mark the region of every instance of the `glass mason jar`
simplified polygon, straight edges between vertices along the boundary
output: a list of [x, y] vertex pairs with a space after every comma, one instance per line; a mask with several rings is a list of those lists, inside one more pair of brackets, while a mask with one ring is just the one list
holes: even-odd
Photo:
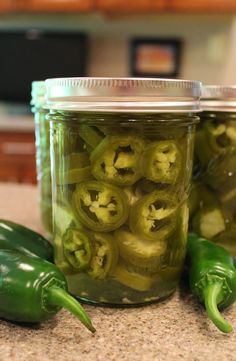
[[47, 111], [43, 107], [45, 104], [45, 94], [46, 90], [44, 81], [33, 81], [32, 84], [32, 91], [31, 93], [32, 97], [31, 101], [32, 109], [33, 114], [34, 112], [35, 126], [36, 150], [36, 161], [37, 181], [39, 189], [39, 197], [40, 211], [42, 223], [44, 228], [48, 235], [48, 236], [52, 236], [52, 212], [51, 177], [50, 154], [50, 140], [49, 123], [46, 119], [46, 115]]
[[66, 275], [70, 292], [74, 295], [88, 302], [113, 305], [142, 304], [166, 297], [174, 291], [178, 282], [185, 254], [188, 219], [188, 208], [187, 204], [192, 168], [193, 140], [197, 117], [193, 114], [199, 110], [200, 83], [192, 81], [120, 78], [65, 78], [46, 80], [51, 136], [51, 146], [55, 263]]
[[202, 236], [218, 243], [224, 247], [236, 258], [236, 86], [203, 86], [202, 105], [203, 111], [200, 116], [201, 120], [197, 129], [195, 149], [194, 176], [193, 188], [190, 199], [190, 227]]

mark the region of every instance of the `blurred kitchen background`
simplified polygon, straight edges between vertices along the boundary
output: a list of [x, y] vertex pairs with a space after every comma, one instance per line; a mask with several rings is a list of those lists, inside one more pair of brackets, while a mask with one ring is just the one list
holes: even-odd
[[[179, 78], [200, 80], [207, 84], [236, 84], [236, 0], [86, 0], [0, 0], [0, 181], [32, 183], [36, 183], [35, 167], [34, 124], [30, 109], [30, 89], [32, 80], [41, 80], [48, 77], [63, 76], [99, 76], [120, 77], [136, 75], [145, 76], [156, 76], [169, 75]], [[159, 46], [166, 43], [167, 51], [160, 50]], [[141, 48], [139, 44], [152, 46]]]

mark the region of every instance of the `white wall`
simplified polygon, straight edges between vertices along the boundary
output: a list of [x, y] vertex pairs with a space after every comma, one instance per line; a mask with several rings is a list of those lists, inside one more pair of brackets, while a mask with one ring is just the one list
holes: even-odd
[[232, 84], [236, 84], [236, 15], [216, 15], [212, 16], [190, 15], [170, 15], [111, 17], [106, 18], [97, 13], [92, 15], [46, 15], [26, 15], [4, 16], [0, 16], [0, 28], [23, 28], [34, 27], [71, 30], [80, 30], [88, 32], [90, 36], [90, 52], [88, 68], [89, 76], [129, 76], [129, 42], [132, 37], [180, 37], [184, 42], [184, 46], [182, 55], [181, 70], [180, 77], [188, 79], [199, 79], [208, 84], [213, 83]]

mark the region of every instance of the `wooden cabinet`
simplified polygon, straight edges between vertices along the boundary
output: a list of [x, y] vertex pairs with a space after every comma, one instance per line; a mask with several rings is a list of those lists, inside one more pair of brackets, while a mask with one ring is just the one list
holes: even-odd
[[35, 150], [35, 137], [33, 132], [20, 132], [18, 133], [6, 131], [0, 131], [0, 182], [6, 182], [29, 183], [36, 183], [36, 173]]
[[196, 11], [201, 12], [206, 12], [204, 13], [211, 12], [209, 13], [227, 12], [236, 11], [236, 0], [191, 0], [167, 0], [168, 4], [168, 8], [166, 9], [173, 11], [194, 12]]
[[236, 0], [171, 0], [138, 0], [134, 1], [122, 0], [95, 0], [96, 8], [98, 10], [106, 12], [117, 12], [121, 13], [134, 12], [147, 12], [152, 13], [156, 11], [175, 12], [191, 12], [193, 13], [197, 11], [202, 12], [208, 12], [212, 13], [221, 11], [222, 12], [236, 11]]
[[23, 2], [23, 7], [25, 11], [36, 11], [41, 12], [39, 11], [48, 12], [70, 12], [75, 11], [82, 12], [93, 11], [94, 9], [94, 0], [22, 0]]
[[222, 13], [236, 11], [236, 0], [159, 0], [0, 0], [0, 12], [9, 12], [13, 11], [24, 12], [79, 12], [124, 13], [150, 13], [163, 11], [172, 13], [175, 12], [186, 12], [193, 13], [197, 12], [210, 13]]
[[164, 9], [166, 4], [166, 0], [137, 0], [133, 1], [121, 0], [96, 0], [96, 9], [99, 10], [107, 12], [120, 12], [124, 13], [129, 12], [149, 12], [155, 9], [160, 10]]
[[0, 12], [10, 11], [14, 11], [16, 8], [17, 4], [17, 0], [1, 0], [0, 3]]

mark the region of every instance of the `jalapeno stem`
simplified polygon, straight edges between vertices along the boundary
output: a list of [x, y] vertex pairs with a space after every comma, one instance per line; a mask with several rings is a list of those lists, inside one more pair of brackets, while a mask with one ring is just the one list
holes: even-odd
[[76, 299], [68, 294], [64, 289], [57, 287], [53, 286], [55, 287], [50, 287], [47, 291], [47, 296], [48, 294], [47, 301], [48, 301], [50, 305], [55, 305], [60, 306], [65, 308], [71, 313], [77, 317], [92, 333], [96, 333], [96, 329], [94, 328], [90, 319], [83, 308]]
[[222, 290], [222, 284], [217, 282], [214, 283], [209, 285], [204, 289], [204, 298], [205, 306], [207, 313], [209, 317], [216, 326], [223, 332], [227, 333], [231, 332], [233, 328], [232, 327], [223, 317], [219, 311], [218, 306], [218, 305], [224, 298], [224, 296]]

